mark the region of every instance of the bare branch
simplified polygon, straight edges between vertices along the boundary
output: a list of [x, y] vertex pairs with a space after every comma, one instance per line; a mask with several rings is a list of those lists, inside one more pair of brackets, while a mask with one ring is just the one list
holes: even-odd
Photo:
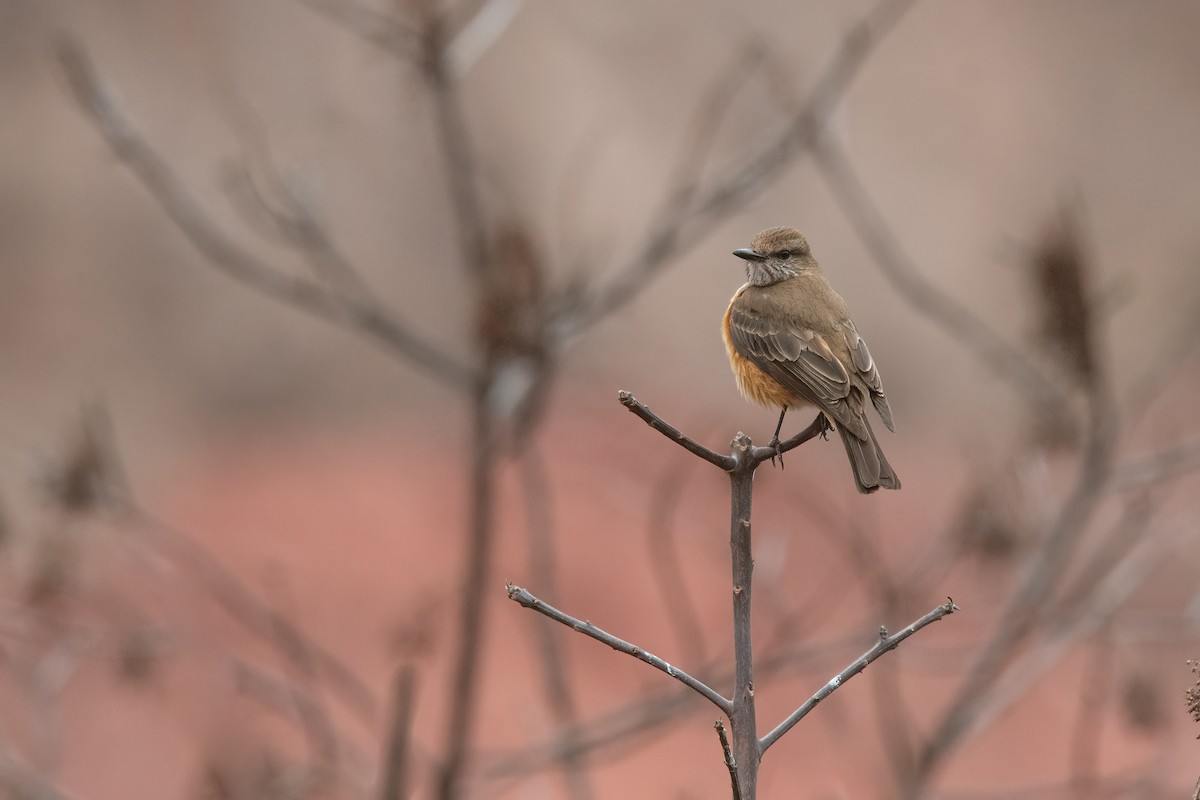
[[781, 737], [822, 701], [847, 681], [863, 671], [871, 663], [923, 628], [959, 610], [952, 600], [948, 598], [947, 603], [938, 606], [896, 634], [888, 635], [886, 629], [881, 628], [879, 640], [865, 653], [835, 676], [824, 686], [774, 729], [760, 740], [759, 746], [760, 753], [764, 753]]
[[736, 461], [730, 456], [723, 456], [699, 444], [663, 420], [638, 400], [629, 391], [621, 390], [618, 394], [619, 402], [633, 413], [667, 438], [697, 456], [725, 471], [733, 469]]
[[1027, 559], [1027, 568], [1001, 614], [995, 634], [982, 648], [937, 728], [924, 745], [918, 759], [916, 780], [925, 780], [957, 742], [976, 725], [979, 711], [1020, 645], [1035, 631], [1046, 601], [1069, 564], [1074, 547], [1085, 532], [1103, 497], [1105, 485], [1111, 473], [1117, 435], [1115, 412], [1105, 381], [1099, 376], [1092, 389], [1088, 439], [1081, 453], [1079, 473], [1071, 491], [1048, 528], [1038, 550]]
[[477, 277], [486, 273], [490, 260], [484, 204], [476, 181], [478, 174], [476, 158], [458, 89], [458, 84], [448, 62], [446, 49], [449, 45], [446, 19], [432, 11], [425, 23], [423, 32], [422, 73], [433, 96], [438, 136], [454, 210], [454, 219], [463, 267], [467, 274]]
[[[691, 688], [673, 684], [663, 689], [644, 695], [599, 716], [580, 723], [571, 732], [560, 731], [549, 734], [544, 741], [520, 748], [486, 754], [477, 777], [485, 781], [513, 780], [532, 772], [546, 769], [560, 763], [569, 738], [581, 753], [609, 752], [697, 710]], [[855, 649], [848, 640], [839, 639], [801, 644], [785, 643], [768, 650], [757, 658], [755, 666], [759, 677], [811, 674], [816, 670], [824, 670], [845, 652]], [[699, 671], [700, 678], [710, 686], [733, 680], [732, 668], [713, 666]]]
[[437, 797], [441, 800], [457, 800], [461, 794], [461, 783], [471, 741], [470, 734], [479, 686], [479, 670], [485, 626], [486, 594], [495, 541], [494, 530], [497, 454], [495, 446], [493, 421], [484, 397], [481, 392], [472, 399], [472, 430], [470, 523], [463, 559], [462, 598], [457, 627], [458, 639], [449, 691], [447, 722], [442, 750], [443, 760], [437, 780]]
[[310, 313], [367, 338], [397, 356], [420, 367], [447, 386], [463, 391], [471, 387], [475, 379], [473, 371], [408, 329], [397, 318], [372, 301], [337, 293], [318, 283], [288, 274], [262, 261], [223, 232], [176, 173], [139, 132], [103, 84], [83, 47], [69, 38], [61, 44], [58, 58], [78, 103], [87, 112], [110, 147], [144, 185], [170, 219], [216, 269], [263, 294]]
[[1010, 382], [1022, 397], [1028, 395], [1038, 412], [1056, 415], [1066, 402], [1062, 390], [1048, 380], [1022, 352], [933, 282], [924, 277], [870, 196], [847, 156], [833, 136], [822, 137], [814, 151], [818, 165], [836, 199], [885, 276], [911, 305], [951, 333], [955, 339], [968, 347], [993, 371]]
[[226, 183], [232, 203], [244, 208], [243, 218], [297, 251], [308, 261], [316, 277], [330, 290], [344, 290], [346, 294], [369, 299], [371, 295], [362, 277], [348, 259], [335, 245], [323, 223], [318, 220], [311, 199], [303, 197], [281, 177], [271, 159], [268, 145], [256, 126], [246, 124], [246, 134], [251, 152], [228, 168]]
[[848, 31], [802, 107], [793, 117], [782, 133], [760, 151], [729, 171], [704, 192], [686, 189], [672, 192], [650, 238], [606, 286], [583, 298], [581, 305], [570, 309], [559, 322], [563, 337], [571, 336], [621, 308], [631, 300], [698, 236], [689, 235], [709, 228], [714, 221], [742, 207], [759, 194], [782, 172], [784, 166], [817, 141], [832, 110], [878, 45], [903, 17], [915, 0], [882, 0]]
[[732, 786], [732, 800], [741, 800], [742, 796], [738, 776], [737, 765], [722, 721], [718, 720], [714, 723], [722, 749], [725, 764], [729, 772]]
[[558, 622], [602, 643], [618, 651], [634, 657], [677, 680], [707, 699], [728, 715], [732, 708], [732, 702], [701, 681], [658, 657], [635, 645], [610, 634], [591, 623], [576, 618], [545, 603], [521, 587], [508, 583], [506, 588], [509, 598], [526, 608], [534, 610]]
[[823, 413], [818, 413], [815, 419], [809, 426], [776, 447], [765, 446], [753, 448], [751, 455], [752, 462], [756, 466], [767, 460], [772, 460], [776, 457], [788, 452], [818, 436], [824, 436], [827, 431], [831, 430], [828, 420]]
[[675, 515], [680, 505], [687, 470], [697, 463], [689, 459], [674, 461], [657, 481], [651, 493], [652, 503], [647, 515], [648, 564], [654, 573], [653, 587], [658, 591], [663, 608], [673, 628], [681, 651], [690, 662], [698, 662], [702, 659], [705, 640], [704, 630], [699, 613], [687, 585], [674, 532]]

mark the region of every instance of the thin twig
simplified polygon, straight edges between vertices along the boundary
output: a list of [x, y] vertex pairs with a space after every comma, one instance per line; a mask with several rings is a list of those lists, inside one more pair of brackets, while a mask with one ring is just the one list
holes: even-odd
[[888, 636], [886, 629], [881, 629], [879, 640], [858, 659], [836, 675], [810, 698], [759, 742], [760, 753], [764, 753], [781, 737], [822, 701], [843, 685], [847, 681], [863, 671], [871, 663], [923, 628], [955, 612], [959, 609], [949, 598], [946, 603], [938, 606], [897, 633]]
[[644, 662], [682, 683], [714, 704], [724, 713], [729, 714], [732, 708], [732, 702], [701, 681], [642, 648], [610, 634], [591, 623], [576, 618], [542, 601], [523, 588], [507, 583], [506, 588], [509, 598], [522, 606], [536, 611], [601, 643]]
[[447, 386], [463, 391], [474, 384], [473, 371], [415, 333], [374, 300], [337, 293], [319, 283], [276, 269], [245, 249], [223, 231], [184, 182], [136, 128], [99, 77], [86, 51], [75, 40], [65, 39], [59, 47], [59, 60], [79, 106], [86, 112], [117, 157], [131, 170], [178, 228], [218, 271], [264, 294], [358, 334], [419, 367]]
[[723, 456], [703, 446], [663, 420], [638, 400], [629, 391], [621, 390], [618, 394], [619, 402], [657, 431], [685, 449], [726, 472], [734, 468], [735, 460], [730, 456]]
[[714, 182], [705, 192], [683, 189], [671, 193], [652, 235], [607, 285], [583, 297], [580, 304], [567, 310], [557, 326], [563, 339], [571, 337], [625, 306], [700, 236], [689, 235], [710, 228], [715, 221], [745, 206], [784, 172], [784, 167], [817, 140], [837, 102], [841, 99], [874, 50], [903, 17], [916, 0], [882, 0], [847, 32], [801, 109], [793, 115], [788, 125], [774, 140]]
[[[615, 751], [697, 710], [692, 690], [685, 686], [672, 684], [664, 689], [644, 695], [599, 716], [582, 722], [570, 732], [551, 732], [544, 741], [521, 748], [487, 754], [477, 776], [482, 780], [492, 782], [518, 779], [530, 773], [550, 768], [561, 762], [566, 739], [572, 739], [580, 753], [603, 754]], [[755, 665], [758, 676], [808, 675], [818, 670], [825, 670], [839, 654], [852, 649], [849, 641], [840, 639], [801, 644], [785, 643], [759, 654]], [[698, 677], [710, 686], [731, 681], [734, 676], [731, 668], [724, 666], [709, 666], [698, 672]]]
[[737, 764], [728, 739], [723, 721], [718, 720], [714, 722], [714, 727], [717, 732], [722, 749], [725, 763], [731, 779], [732, 795], [733, 800], [741, 800], [741, 790], [738, 775]]

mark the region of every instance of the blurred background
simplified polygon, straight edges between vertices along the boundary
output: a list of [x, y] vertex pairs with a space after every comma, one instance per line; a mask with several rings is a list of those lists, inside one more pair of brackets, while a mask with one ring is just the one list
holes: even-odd
[[760, 797], [1185, 797], [1200, 773], [1199, 743], [1182, 698], [1200, 654], [1197, 527], [1200, 298], [1196, 142], [1200, 140], [1200, 7], [1190, 2], [837, 3], [233, 0], [0, 1], [0, 524], [2, 555], [0, 783], [12, 797], [727, 797], [729, 788], [708, 705], [664, 676], [506, 600], [506, 579], [727, 689], [730, 656], [726, 478], [649, 430], [615, 401], [624, 388], [697, 440], [721, 452], [738, 430], [765, 444], [777, 414], [744, 404], [730, 375], [717, 324], [745, 271], [730, 253], [773, 224], [800, 227], [872, 348], [898, 424], [880, 437], [904, 490], [858, 496], [838, 442], [813, 441], [757, 475], [755, 506], [759, 726], [770, 727], [872, 643], [880, 624], [897, 630], [951, 595], [963, 611], [917, 635], [837, 693], [766, 754]]

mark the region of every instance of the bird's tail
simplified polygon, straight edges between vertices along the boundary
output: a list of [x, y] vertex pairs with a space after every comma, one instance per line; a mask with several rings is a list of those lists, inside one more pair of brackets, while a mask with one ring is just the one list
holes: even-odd
[[899, 478], [887, 460], [865, 415], [861, 418], [867, 434], [867, 439], [860, 438], [843, 425], [838, 425], [837, 429], [845, 446], [852, 468], [858, 489], [861, 493], [868, 494], [874, 492], [880, 488], [899, 489], [901, 485]]

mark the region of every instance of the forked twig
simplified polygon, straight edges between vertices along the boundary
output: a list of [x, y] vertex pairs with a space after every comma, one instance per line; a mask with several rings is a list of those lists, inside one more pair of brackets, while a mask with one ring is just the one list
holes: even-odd
[[878, 641], [860, 657], [836, 675], [775, 728], [761, 739], [759, 745], [760, 753], [764, 753], [782, 736], [809, 713], [815, 707], [850, 679], [860, 673], [874, 661], [923, 628], [959, 610], [953, 600], [948, 598], [946, 603], [936, 607], [897, 633], [889, 635], [886, 629], [881, 628]]

